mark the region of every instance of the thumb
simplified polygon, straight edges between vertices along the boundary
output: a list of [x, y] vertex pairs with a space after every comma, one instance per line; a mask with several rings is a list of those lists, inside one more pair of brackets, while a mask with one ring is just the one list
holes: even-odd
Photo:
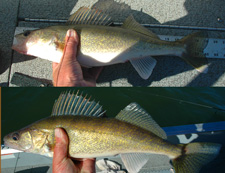
[[66, 38], [66, 44], [65, 44], [63, 56], [61, 61], [64, 61], [65, 64], [65, 61], [72, 62], [72, 61], [76, 61], [77, 47], [77, 46], [79, 42], [79, 38], [77, 34], [74, 29], [70, 29], [67, 31]]
[[71, 81], [79, 80], [82, 79], [83, 76], [82, 71], [80, 65], [77, 60], [76, 56], [77, 52], [77, 46], [79, 42], [79, 38], [75, 30], [71, 29], [70, 28], [67, 32], [65, 40], [65, 45], [62, 58], [60, 62], [57, 66], [57, 68], [55, 64], [53, 64], [53, 80], [54, 86], [72, 86], [69, 84], [73, 83]]
[[52, 166], [53, 173], [74, 173], [79, 171], [79, 170], [74, 164], [72, 160], [68, 158], [68, 141], [69, 143], [68, 137], [66, 133], [63, 129], [59, 128], [56, 128], [55, 131], [55, 135], [56, 143], [54, 148], [53, 163], [52, 162], [53, 168]]
[[64, 130], [60, 128], [56, 128], [55, 131], [55, 135], [56, 143], [54, 148], [53, 163], [54, 165], [58, 165], [62, 163], [67, 157], [68, 151], [68, 139], [67, 135]]

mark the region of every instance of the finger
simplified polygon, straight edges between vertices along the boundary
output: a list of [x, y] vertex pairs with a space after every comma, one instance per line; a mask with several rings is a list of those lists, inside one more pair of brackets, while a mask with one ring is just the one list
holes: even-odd
[[[66, 39], [65, 44], [66, 42], [64, 49], [63, 56], [60, 62], [60, 64], [63, 60], [63, 57], [67, 56], [68, 58], [66, 59], [71, 61], [71, 57], [72, 58], [75, 58], [76, 60], [77, 46], [79, 42], [79, 38], [75, 30], [70, 29], [69, 31], [68, 29], [66, 36], [65, 41]], [[52, 65], [53, 70], [57, 67], [59, 63], [57, 63], [53, 62]], [[73, 60], [75, 59], [72, 59]]]
[[97, 80], [100, 74], [103, 69], [103, 67], [93, 67], [95, 68], [91, 68], [89, 71], [90, 75], [91, 73], [92, 75], [93, 76], [95, 80]]
[[54, 148], [53, 163], [55, 165], [60, 165], [64, 160], [65, 159], [67, 158], [68, 148], [68, 139], [67, 135], [64, 130], [60, 128], [56, 128], [55, 131], [55, 135], [56, 143]]
[[77, 33], [75, 32], [76, 31], [71, 29], [67, 31], [66, 38], [66, 44], [64, 50], [63, 56], [62, 60], [65, 56], [66, 58], [67, 61], [72, 61], [76, 60], [77, 48], [78, 42], [79, 44], [79, 39]]
[[52, 62], [52, 66], [53, 70], [54, 72], [54, 70], [58, 65], [60, 63]]
[[95, 171], [95, 165], [96, 159], [94, 158], [90, 158], [86, 159], [82, 158], [84, 159], [76, 159], [78, 158], [72, 160], [74, 164], [78, 166], [80, 170], [80, 172], [93, 172], [94, 169]]
[[95, 170], [95, 163], [96, 159], [87, 159], [83, 161], [83, 166], [81, 170], [82, 171], [86, 172], [85, 171]]
[[63, 53], [63, 55], [60, 62], [57, 66], [57, 70], [53, 71], [54, 86], [72, 86], [76, 85], [72, 81], [83, 79], [83, 76], [82, 71], [80, 65], [76, 59], [77, 47], [79, 40], [77, 33], [73, 30], [71, 29], [67, 31], [66, 37], [65, 39], [66, 41]]

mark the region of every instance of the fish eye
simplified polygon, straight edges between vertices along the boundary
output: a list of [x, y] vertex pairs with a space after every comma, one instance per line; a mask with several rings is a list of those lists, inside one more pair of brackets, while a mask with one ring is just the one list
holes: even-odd
[[19, 134], [18, 133], [14, 133], [12, 136], [12, 138], [15, 142], [16, 141], [19, 139]]
[[24, 32], [23, 35], [26, 37], [32, 32], [28, 30]]

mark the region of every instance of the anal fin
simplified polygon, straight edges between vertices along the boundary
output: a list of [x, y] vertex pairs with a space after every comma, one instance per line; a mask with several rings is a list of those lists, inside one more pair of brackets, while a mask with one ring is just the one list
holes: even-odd
[[152, 73], [153, 70], [157, 62], [154, 58], [150, 57], [144, 57], [142, 58], [134, 59], [130, 60], [130, 61], [132, 65], [138, 73], [143, 79], [148, 79]]
[[142, 153], [130, 153], [128, 154], [120, 154], [120, 156], [126, 168], [129, 173], [135, 173], [139, 172], [142, 167], [147, 163], [148, 159], [149, 159], [147, 155]]

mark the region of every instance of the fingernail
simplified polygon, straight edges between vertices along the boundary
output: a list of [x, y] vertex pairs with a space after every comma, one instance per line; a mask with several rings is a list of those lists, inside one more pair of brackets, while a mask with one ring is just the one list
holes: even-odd
[[59, 138], [61, 138], [62, 134], [59, 128], [56, 128], [55, 131], [55, 136]]
[[70, 28], [67, 32], [67, 36], [70, 37], [74, 37], [75, 39], [75, 31], [71, 29]]

